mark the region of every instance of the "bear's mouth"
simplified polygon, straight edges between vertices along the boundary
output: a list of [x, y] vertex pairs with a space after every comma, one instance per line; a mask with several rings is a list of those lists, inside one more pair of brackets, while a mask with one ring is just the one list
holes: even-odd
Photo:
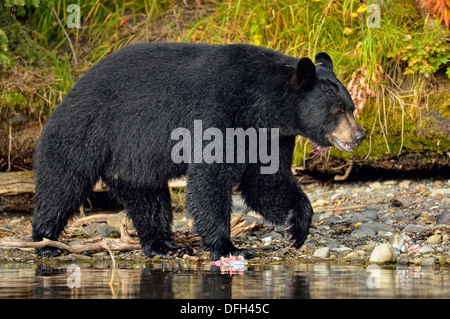
[[355, 145], [349, 144], [346, 143], [341, 141], [335, 137], [333, 137], [332, 140], [333, 145], [334, 145], [338, 148], [346, 152], [352, 152], [354, 147], [356, 147]]

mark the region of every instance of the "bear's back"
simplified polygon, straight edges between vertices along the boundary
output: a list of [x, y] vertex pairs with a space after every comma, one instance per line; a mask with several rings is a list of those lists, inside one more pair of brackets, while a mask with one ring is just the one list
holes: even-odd
[[[241, 44], [225, 45], [191, 44], [187, 43], [141, 43], [128, 46], [106, 57], [98, 63], [79, 80], [68, 96], [83, 100], [105, 104], [110, 103], [120, 104], [132, 100], [143, 100], [156, 99], [161, 102], [168, 100], [172, 106], [177, 99], [185, 101], [195, 101], [199, 102], [206, 99], [217, 99], [212, 103], [223, 101], [237, 95], [241, 99], [245, 97], [241, 94], [251, 92], [253, 87], [261, 86], [265, 83], [276, 82], [278, 78], [283, 79], [290, 76], [296, 65], [297, 59], [289, 57], [278, 52], [264, 48]], [[288, 76], [285, 73], [286, 65], [292, 66]]]

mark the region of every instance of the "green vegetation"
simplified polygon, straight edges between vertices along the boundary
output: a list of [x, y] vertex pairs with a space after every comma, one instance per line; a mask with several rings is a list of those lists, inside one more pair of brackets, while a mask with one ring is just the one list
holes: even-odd
[[[391, 0], [374, 7], [361, 0], [264, 0], [216, 0], [190, 1], [162, 0], [86, 0], [7, 0], [0, 8], [0, 117], [7, 118], [20, 114], [36, 119], [46, 118], [83, 73], [103, 57], [131, 43], [147, 41], [176, 41], [218, 43], [248, 43], [276, 49], [290, 55], [314, 57], [317, 52], [326, 51], [333, 57], [336, 74], [347, 87], [357, 107], [359, 119], [367, 131], [368, 140], [351, 155], [335, 150], [331, 151], [331, 156], [358, 158], [377, 158], [386, 153], [395, 155], [407, 152], [448, 152], [450, 148], [448, 123], [450, 116], [449, 88], [450, 68], [450, 34], [440, 14], [436, 15], [415, 0]], [[300, 165], [311, 149], [299, 137], [293, 162]], [[81, 28], [69, 28], [67, 22], [73, 19], [73, 12], [67, 9], [71, 3], [79, 5]]]

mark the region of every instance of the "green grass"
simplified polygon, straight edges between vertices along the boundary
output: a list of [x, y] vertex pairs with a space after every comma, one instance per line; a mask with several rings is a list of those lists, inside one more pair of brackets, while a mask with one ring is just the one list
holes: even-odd
[[[325, 51], [333, 58], [336, 75], [354, 94], [365, 93], [361, 96], [353, 96], [356, 105], [361, 105], [360, 120], [368, 132], [369, 140], [353, 154], [359, 159], [388, 153], [395, 154], [417, 150], [412, 143], [427, 151], [448, 152], [448, 138], [435, 130], [436, 125], [428, 121], [417, 124], [433, 89], [428, 88], [434, 81], [428, 75], [450, 70], [449, 32], [413, 0], [385, 1], [381, 8], [380, 28], [369, 28], [366, 23], [371, 13], [364, 10], [366, 1], [352, 0], [311, 0], [307, 1], [289, 0], [205, 0], [202, 7], [193, 2], [170, 0], [69, 0], [39, 0], [39, 7], [27, 7], [21, 16], [3, 8], [5, 14], [0, 17], [0, 26], [8, 38], [7, 53], [5, 49], [5, 37], [0, 32], [0, 55], [11, 61], [9, 69], [3, 69], [3, 76], [13, 80], [0, 82], [0, 115], [9, 116], [21, 113], [36, 117], [47, 117], [81, 75], [106, 55], [134, 42], [153, 41], [175, 41], [217, 43], [248, 43], [272, 48], [293, 56], [314, 58], [316, 52]], [[81, 28], [69, 29], [65, 23], [70, 13], [65, 10], [72, 3], [79, 4], [81, 11]], [[302, 164], [309, 151], [304, 139], [299, 138], [294, 157], [295, 164]], [[426, 68], [413, 59], [418, 55], [431, 66]], [[350, 156], [333, 150], [332, 156]], [[415, 134], [426, 131], [426, 135]], [[55, 12], [61, 22], [56, 19]]]
[[[196, 23], [183, 41], [192, 42], [235, 43], [243, 42], [272, 48], [298, 57], [305, 56], [313, 58], [317, 52], [325, 51], [333, 58], [336, 75], [347, 85], [352, 77], [363, 80], [353, 82], [356, 92], [368, 90], [361, 102], [360, 119], [368, 132], [369, 140], [351, 155], [334, 150], [330, 152], [332, 156], [363, 158], [376, 157], [386, 153], [399, 154], [403, 152], [431, 150], [435, 152], [445, 152], [449, 145], [449, 139], [443, 133], [429, 134], [425, 138], [417, 134], [416, 127], [423, 103], [430, 92], [423, 86], [430, 82], [417, 72], [410, 75], [403, 74], [406, 65], [403, 50], [414, 43], [430, 42], [436, 43], [450, 37], [447, 29], [438, 24], [433, 24], [430, 17], [422, 12], [414, 0], [398, 1], [387, 1], [381, 8], [380, 28], [369, 28], [366, 23], [371, 13], [364, 10], [363, 2], [354, 0], [330, 1], [298, 1], [294, 0], [266, 1], [239, 0], [222, 2], [217, 8], [216, 13]], [[294, 154], [294, 163], [301, 166], [311, 150], [304, 139], [299, 138]], [[424, 59], [432, 61], [437, 57], [425, 53]], [[450, 60], [450, 50], [442, 51]], [[354, 97], [355, 104], [360, 101]]]

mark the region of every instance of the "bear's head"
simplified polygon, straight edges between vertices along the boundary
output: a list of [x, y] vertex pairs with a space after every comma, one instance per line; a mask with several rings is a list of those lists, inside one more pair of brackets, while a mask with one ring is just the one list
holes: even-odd
[[318, 53], [315, 58], [315, 64], [308, 58], [301, 58], [298, 63], [295, 76], [293, 78], [291, 84], [294, 89], [295, 93], [299, 95], [297, 101], [302, 100], [301, 108], [297, 108], [298, 122], [300, 122], [301, 134], [322, 148], [333, 146], [347, 152], [352, 152], [353, 148], [359, 146], [366, 136], [364, 131], [354, 117], [355, 106], [349, 93], [342, 83], [338, 80], [333, 71], [333, 62], [329, 55], [325, 53]]

